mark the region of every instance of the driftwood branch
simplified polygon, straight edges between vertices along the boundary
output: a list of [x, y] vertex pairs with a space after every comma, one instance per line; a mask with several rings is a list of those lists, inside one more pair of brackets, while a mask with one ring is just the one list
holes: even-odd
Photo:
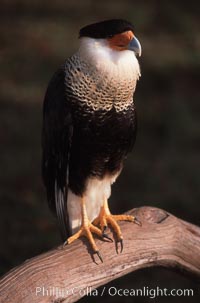
[[116, 249], [113, 243], [104, 242], [97, 239], [96, 241], [103, 257], [104, 263], [101, 263], [96, 256], [92, 256], [85, 240], [79, 240], [72, 244], [63, 248], [62, 246], [36, 257], [26, 261], [20, 266], [13, 269], [0, 280], [0, 302], [19, 303], [24, 303], [49, 302], [53, 303], [64, 302], [75, 302], [90, 291], [117, 278], [135, 270], [147, 267], [161, 265], [167, 267], [173, 267], [190, 274], [200, 280], [200, 228], [183, 221], [164, 211], [156, 208], [147, 207], [144, 207], [128, 212], [135, 215], [142, 222], [142, 227], [132, 223], [124, 222], [120, 223], [124, 238], [124, 251], [120, 254], [116, 254]]

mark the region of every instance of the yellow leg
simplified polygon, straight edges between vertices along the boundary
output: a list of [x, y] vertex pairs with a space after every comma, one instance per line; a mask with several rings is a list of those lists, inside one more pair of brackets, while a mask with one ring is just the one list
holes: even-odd
[[141, 224], [134, 216], [128, 215], [112, 215], [110, 212], [108, 205], [107, 199], [105, 199], [104, 202], [103, 206], [101, 207], [99, 215], [93, 222], [94, 225], [99, 225], [101, 229], [103, 234], [104, 234], [106, 228], [109, 223], [112, 227], [115, 233], [117, 238], [117, 242], [120, 242], [121, 246], [121, 252], [123, 249], [123, 238], [120, 227], [119, 226], [117, 222], [118, 221], [128, 221], [133, 222], [139, 225], [141, 225]]
[[101, 261], [103, 262], [97, 246], [94, 240], [92, 233], [96, 234], [97, 235], [102, 238], [106, 238], [110, 240], [110, 239], [107, 235], [103, 234], [102, 235], [102, 231], [91, 223], [88, 218], [85, 204], [84, 199], [85, 198], [82, 198], [81, 203], [81, 208], [82, 224], [80, 230], [73, 235], [69, 237], [65, 243], [63, 244], [70, 244], [82, 236], [86, 237], [88, 239], [93, 251], [97, 254]]

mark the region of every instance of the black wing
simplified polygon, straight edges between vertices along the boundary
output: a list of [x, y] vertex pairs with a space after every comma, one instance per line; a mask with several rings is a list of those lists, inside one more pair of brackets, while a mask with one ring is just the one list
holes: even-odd
[[64, 68], [60, 68], [54, 75], [49, 84], [47, 90], [44, 101], [43, 114], [42, 148], [43, 149], [42, 162], [42, 170], [43, 180], [46, 187], [48, 203], [50, 207], [57, 216], [59, 226], [63, 240], [69, 236], [69, 232], [67, 216], [67, 208], [66, 204], [68, 187], [67, 183], [68, 175], [68, 165], [70, 152], [71, 140], [73, 130], [72, 119], [68, 102], [67, 101], [65, 90], [65, 75]]

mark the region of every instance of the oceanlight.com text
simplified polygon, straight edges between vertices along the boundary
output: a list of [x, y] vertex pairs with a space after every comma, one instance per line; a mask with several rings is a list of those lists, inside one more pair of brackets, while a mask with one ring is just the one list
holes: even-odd
[[179, 289], [162, 288], [158, 287], [152, 288], [146, 286], [137, 289], [133, 288], [118, 288], [114, 286], [109, 287], [105, 286], [100, 289], [96, 289], [89, 286], [84, 288], [75, 287], [71, 289], [55, 287], [47, 287], [41, 286], [43, 287], [36, 287], [35, 292], [36, 296], [53, 296], [57, 298], [64, 298], [75, 295], [80, 297], [87, 296], [95, 296], [93, 297], [102, 296], [108, 296], [115, 297], [113, 296], [128, 297], [147, 297], [151, 299], [164, 296], [169, 297], [190, 297], [194, 296], [194, 289], [183, 289], [179, 288]]

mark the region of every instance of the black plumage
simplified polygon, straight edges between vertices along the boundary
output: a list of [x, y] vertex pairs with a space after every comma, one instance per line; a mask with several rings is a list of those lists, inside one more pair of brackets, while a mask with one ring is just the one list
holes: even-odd
[[[76, 109], [72, 110], [74, 127], [69, 166], [69, 185], [73, 192], [78, 195], [84, 195], [87, 177], [94, 176], [102, 179], [106, 174], [113, 175], [117, 173], [122, 167], [122, 163], [127, 154], [131, 149], [135, 141], [136, 129], [136, 114], [133, 104], [124, 111], [118, 113], [114, 107], [110, 111], [102, 110], [92, 111], [85, 106], [84, 108], [76, 106]], [[78, 116], [75, 115], [78, 110]]]
[[65, 97], [64, 68], [61, 68], [55, 73], [48, 86], [44, 101], [43, 112], [42, 149], [43, 147], [42, 160], [42, 174], [47, 193], [47, 200], [52, 211], [56, 213], [62, 237], [65, 238], [69, 231], [66, 208], [68, 184], [67, 185], [68, 167], [68, 162], [71, 146], [71, 139], [73, 131], [72, 118], [68, 103], [66, 101]]
[[129, 30], [133, 31], [134, 29], [133, 25], [129, 22], [125, 20], [121, 19], [111, 19], [107, 20], [92, 24], [86, 26], [81, 29], [79, 33], [79, 37], [90, 37], [94, 38], [103, 39], [108, 38], [116, 34], [118, 34]]

